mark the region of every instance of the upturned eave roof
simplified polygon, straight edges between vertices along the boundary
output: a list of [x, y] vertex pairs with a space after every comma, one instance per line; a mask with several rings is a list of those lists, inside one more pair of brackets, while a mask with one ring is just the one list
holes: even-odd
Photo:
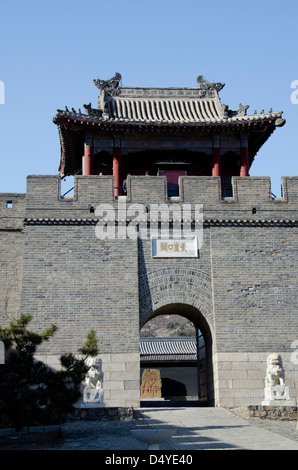
[[259, 123], [265, 121], [272, 121], [276, 125], [283, 125], [282, 111], [264, 111], [247, 114], [249, 106], [240, 104], [238, 110], [231, 110], [225, 105], [221, 103], [218, 92], [225, 86], [220, 83], [211, 83], [199, 76], [197, 80], [199, 86], [195, 88], [185, 88], [169, 87], [165, 88], [147, 87], [120, 87], [121, 74], [117, 74], [109, 81], [97, 80], [93, 81], [100, 90], [97, 108], [92, 108], [90, 104], [84, 106], [84, 112], [71, 109], [58, 110], [54, 120], [55, 124], [70, 122], [80, 124], [93, 124], [102, 125], [113, 124], [155, 126], [167, 125], [174, 126], [181, 126], [232, 125]]
[[[252, 161], [256, 153], [274, 131], [276, 127], [282, 127], [285, 123], [282, 111], [256, 111], [252, 114], [246, 114], [249, 106], [240, 104], [238, 109], [234, 110], [221, 103], [219, 92], [225, 85], [221, 83], [210, 83], [201, 76], [197, 78], [198, 87], [194, 88], [185, 88], [169, 87], [165, 88], [143, 87], [120, 87], [121, 75], [117, 73], [111, 80], [94, 80], [96, 87], [100, 89], [97, 108], [92, 108], [91, 103], [83, 105], [84, 111], [65, 108], [64, 110], [58, 109], [53, 121], [58, 127], [61, 145], [61, 152], [60, 173], [72, 174], [73, 164], [80, 156], [76, 155], [78, 144], [82, 146], [82, 137], [86, 129], [96, 129], [98, 134], [102, 131], [123, 132], [169, 132], [178, 132], [204, 133], [208, 130], [217, 132], [229, 130], [245, 130], [253, 136], [250, 143], [251, 150], [250, 155]], [[77, 151], [81, 153], [81, 148]]]

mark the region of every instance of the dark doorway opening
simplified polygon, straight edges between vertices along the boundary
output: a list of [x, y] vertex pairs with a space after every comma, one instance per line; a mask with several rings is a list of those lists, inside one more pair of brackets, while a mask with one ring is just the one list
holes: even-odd
[[[140, 355], [141, 384], [143, 372], [147, 369], [154, 369], [160, 371], [161, 384], [160, 399], [141, 398], [141, 406], [205, 406], [213, 404], [213, 381], [211, 347], [211, 335], [207, 335], [207, 344], [203, 332], [197, 327], [200, 323], [206, 331], [205, 322], [199, 322], [200, 316], [194, 307], [183, 306], [182, 315], [176, 313], [177, 305], [172, 310], [175, 314], [164, 314], [165, 308], [159, 309], [158, 314], [150, 317], [141, 331], [140, 348]], [[194, 324], [195, 316], [195, 312], [198, 321]], [[188, 316], [184, 313], [188, 309]]]

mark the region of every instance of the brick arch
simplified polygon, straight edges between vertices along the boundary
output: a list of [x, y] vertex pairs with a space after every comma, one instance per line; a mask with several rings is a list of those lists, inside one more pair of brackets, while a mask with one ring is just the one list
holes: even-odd
[[204, 317], [211, 329], [212, 323], [211, 280], [210, 276], [202, 271], [190, 268], [165, 268], [147, 273], [140, 277], [139, 282], [140, 328], [142, 327], [153, 312], [169, 304], [180, 304], [189, 305], [196, 308]]

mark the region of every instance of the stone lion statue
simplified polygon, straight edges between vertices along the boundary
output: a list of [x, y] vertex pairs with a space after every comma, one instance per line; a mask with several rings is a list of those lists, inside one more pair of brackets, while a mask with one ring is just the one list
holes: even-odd
[[85, 385], [83, 395], [83, 401], [86, 403], [103, 403], [102, 375], [101, 368], [101, 362], [99, 358], [88, 358], [86, 362], [89, 367], [88, 371], [85, 378]]
[[283, 386], [285, 382], [284, 369], [283, 369], [281, 357], [276, 353], [271, 353], [267, 358], [266, 382], [266, 386], [272, 386], [276, 385]]
[[267, 358], [267, 367], [265, 381], [265, 387], [264, 391], [265, 395], [265, 399], [262, 403], [262, 405], [285, 406], [295, 406], [296, 400], [290, 398], [289, 387], [285, 385], [285, 376], [284, 369], [282, 363], [281, 356], [276, 353], [271, 353]]

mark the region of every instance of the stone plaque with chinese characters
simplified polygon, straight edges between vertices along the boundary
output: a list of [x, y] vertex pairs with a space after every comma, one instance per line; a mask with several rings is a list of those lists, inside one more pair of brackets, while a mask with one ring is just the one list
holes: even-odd
[[161, 379], [160, 370], [156, 369], [145, 369], [142, 376], [141, 393], [141, 398], [161, 398], [161, 388], [162, 384]]
[[152, 239], [152, 257], [180, 257], [184, 258], [191, 257], [198, 257], [198, 250], [197, 237], [190, 239]]

